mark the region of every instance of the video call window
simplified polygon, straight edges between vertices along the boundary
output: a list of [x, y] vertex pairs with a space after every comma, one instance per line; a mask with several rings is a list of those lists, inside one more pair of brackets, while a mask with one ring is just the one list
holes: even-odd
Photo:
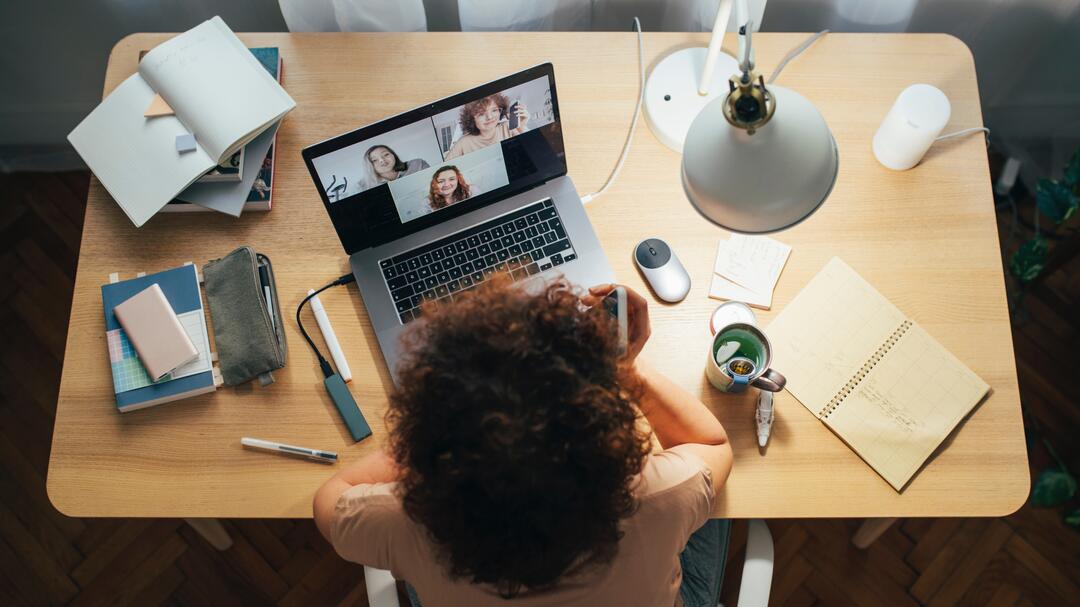
[[455, 108], [315, 158], [312, 163], [331, 205], [363, 203], [364, 193], [379, 188], [388, 188], [400, 222], [405, 223], [446, 208], [467, 199], [508, 185], [510, 181], [501, 143], [554, 122], [555, 118], [548, 77], [542, 77], [469, 102]]

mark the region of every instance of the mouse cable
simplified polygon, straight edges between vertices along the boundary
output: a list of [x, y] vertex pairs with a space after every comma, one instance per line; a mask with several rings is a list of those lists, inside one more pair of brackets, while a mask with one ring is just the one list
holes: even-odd
[[351, 272], [320, 288], [309, 294], [298, 304], [296, 311], [296, 321], [302, 335], [317, 357], [321, 369], [325, 377], [330, 378], [334, 373], [333, 369], [328, 361], [322, 355], [305, 329], [301, 321], [301, 312], [304, 305], [314, 297], [320, 293], [334, 286], [344, 285], [355, 282], [355, 277]]
[[586, 204], [606, 192], [616, 179], [624, 164], [633, 140], [641, 110], [644, 94], [645, 74], [643, 54], [643, 40], [640, 20], [634, 16], [634, 29], [637, 33], [639, 73], [639, 90], [630, 128], [621, 153], [615, 166], [603, 186], [597, 191], [586, 195], [581, 198], [582, 203]]

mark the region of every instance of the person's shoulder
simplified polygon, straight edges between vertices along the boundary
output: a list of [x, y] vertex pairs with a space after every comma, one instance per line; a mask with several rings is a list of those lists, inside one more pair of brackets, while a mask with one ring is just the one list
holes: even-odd
[[639, 499], [647, 499], [677, 490], [697, 490], [706, 484], [711, 489], [711, 471], [705, 462], [694, 454], [677, 447], [648, 455], [638, 480], [637, 491]]
[[343, 493], [337, 502], [330, 528], [331, 543], [338, 554], [347, 560], [380, 568], [396, 570], [401, 575], [406, 564], [414, 561], [423, 550], [424, 534], [405, 512], [400, 500], [395, 493], [396, 483], [382, 483], [356, 485]]
[[463, 134], [458, 140], [454, 142], [450, 149], [445, 156], [445, 160], [458, 157], [465, 153], [465, 148], [471, 141], [474, 136], [469, 134]]
[[340, 517], [358, 514], [370, 514], [378, 512], [393, 514], [394, 513], [403, 512], [400, 500], [395, 493], [396, 483], [378, 483], [374, 484], [362, 484], [356, 485], [342, 493], [335, 507], [335, 516]]

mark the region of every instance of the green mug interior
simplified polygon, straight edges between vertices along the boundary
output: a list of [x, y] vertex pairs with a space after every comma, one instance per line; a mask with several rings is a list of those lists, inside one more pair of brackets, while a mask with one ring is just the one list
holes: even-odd
[[[754, 362], [755, 369], [752, 376], [757, 377], [764, 369], [766, 353], [766, 348], [760, 337], [748, 330], [738, 327], [731, 327], [717, 334], [713, 341], [712, 354], [715, 362], [723, 369], [727, 361], [734, 357], [744, 357]], [[723, 361], [716, 356], [721, 353], [723, 354]]]

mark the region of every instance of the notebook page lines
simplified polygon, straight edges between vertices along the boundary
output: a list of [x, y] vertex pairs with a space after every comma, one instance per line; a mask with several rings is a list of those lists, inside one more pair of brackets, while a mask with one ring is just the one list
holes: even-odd
[[917, 325], [913, 325], [828, 419], [826, 423], [899, 492], [941, 442], [971, 410], [989, 389], [985, 383]]
[[773, 366], [787, 377], [789, 391], [805, 406], [817, 416], [905, 319], [901, 312], [838, 258], [833, 258], [826, 266], [768, 327], [767, 331], [774, 345]]

